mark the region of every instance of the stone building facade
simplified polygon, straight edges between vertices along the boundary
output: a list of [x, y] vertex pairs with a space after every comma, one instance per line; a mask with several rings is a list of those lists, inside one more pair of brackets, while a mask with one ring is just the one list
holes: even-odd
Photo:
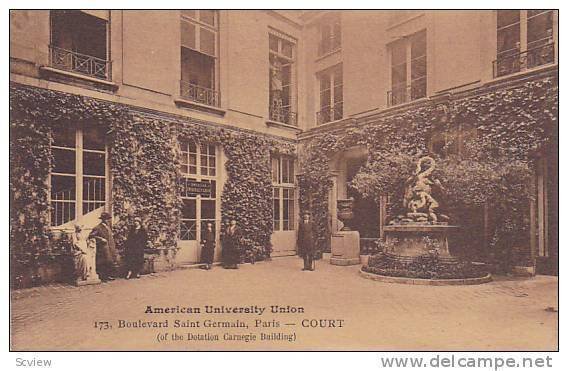
[[[557, 86], [558, 62], [558, 14], [554, 11], [242, 11], [220, 10], [144, 11], [124, 10], [10, 11], [10, 72], [12, 119], [20, 129], [10, 138], [23, 146], [30, 125], [35, 128], [46, 125], [48, 171], [36, 179], [45, 189], [42, 216], [10, 211], [20, 237], [41, 240], [46, 231], [69, 230], [75, 222], [92, 229], [102, 211], [111, 211], [118, 229], [127, 228], [129, 216], [140, 214], [154, 224], [153, 239], [162, 253], [163, 268], [198, 262], [200, 233], [206, 222], [214, 222], [218, 236], [223, 217], [239, 217], [239, 207], [223, 207], [238, 199], [252, 203], [266, 205], [257, 215], [243, 216], [245, 227], [261, 237], [251, 237], [250, 248], [271, 249], [272, 256], [294, 255], [299, 206], [298, 174], [303, 172], [298, 156], [304, 144], [316, 136], [341, 132], [425, 106], [451, 107], [453, 101], [472, 98], [486, 92], [512, 89], [532, 81], [550, 81]], [[557, 148], [542, 148], [533, 181], [538, 192], [530, 207], [531, 231], [527, 249], [531, 259], [555, 266], [557, 254]], [[330, 232], [337, 230], [335, 200], [349, 196], [348, 183], [369, 154], [359, 145], [338, 152], [332, 160], [333, 186], [329, 194]], [[386, 218], [386, 206], [361, 202], [359, 227], [366, 238], [379, 238]], [[154, 209], [141, 203], [144, 182], [161, 197]], [[12, 199], [21, 210], [38, 208], [36, 200]], [[159, 170], [150, 161], [155, 157], [158, 162], [171, 157], [170, 167]], [[247, 198], [247, 183], [263, 191]], [[23, 190], [11, 174], [12, 195]], [[247, 178], [247, 169], [259, 170], [258, 179]], [[42, 244], [34, 240], [33, 254], [41, 253]], [[27, 171], [16, 172], [24, 181], [34, 170]], [[172, 153], [163, 158], [167, 140]], [[250, 155], [258, 144], [258, 158]], [[231, 143], [244, 140], [242, 148]], [[159, 177], [165, 179], [161, 190]], [[125, 134], [124, 126], [134, 134]]]

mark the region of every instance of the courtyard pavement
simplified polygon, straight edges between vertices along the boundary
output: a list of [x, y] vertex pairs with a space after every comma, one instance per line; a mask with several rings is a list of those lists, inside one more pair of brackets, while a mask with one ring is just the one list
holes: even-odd
[[[558, 282], [556, 277], [540, 276], [530, 279], [498, 277], [492, 282], [482, 285], [433, 287], [382, 283], [362, 278], [358, 273], [360, 266], [343, 267], [330, 265], [327, 260], [319, 261], [315, 272], [301, 271], [302, 261], [295, 257], [285, 257], [266, 262], [242, 265], [239, 270], [225, 270], [216, 266], [211, 271], [187, 269], [148, 275], [136, 280], [119, 280], [98, 285], [79, 287], [56, 285], [13, 291], [11, 295], [11, 350], [383, 350], [556, 350], [558, 334], [557, 292]], [[205, 314], [206, 307], [246, 307], [253, 311], [266, 307], [265, 313], [221, 314]], [[146, 307], [178, 307], [194, 309], [194, 313], [149, 314]], [[168, 328], [120, 328], [121, 320], [133, 326], [147, 322], [168, 320]], [[297, 313], [270, 313], [271, 306], [297, 308]], [[176, 320], [200, 327], [173, 327]], [[226, 328], [230, 323], [248, 327]], [[174, 333], [180, 336], [178, 340], [171, 339]], [[336, 327], [321, 327], [330, 325], [330, 318]]]

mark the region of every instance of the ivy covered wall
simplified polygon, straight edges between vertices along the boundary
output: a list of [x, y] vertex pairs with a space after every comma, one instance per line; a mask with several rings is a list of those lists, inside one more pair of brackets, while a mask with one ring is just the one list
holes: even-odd
[[122, 105], [80, 96], [14, 84], [10, 88], [10, 190], [13, 203], [11, 209], [10, 252], [19, 259], [50, 254], [51, 245], [48, 234], [49, 208], [48, 180], [52, 162], [50, 144], [52, 128], [74, 122], [90, 121], [107, 128], [109, 136], [112, 207], [114, 219], [113, 227], [119, 248], [124, 240], [133, 216], [140, 216], [146, 220], [152, 245], [156, 250], [175, 249], [179, 230], [181, 202], [177, 184], [182, 175], [179, 169], [178, 137], [222, 145], [227, 158], [226, 168], [227, 178], [221, 198], [222, 217], [237, 217], [246, 238], [244, 242], [244, 253], [255, 255], [255, 259], [263, 259], [270, 251], [269, 241], [272, 230], [272, 201], [270, 153], [295, 155], [295, 142], [279, 138], [172, 118], [159, 118], [132, 110]]
[[[558, 113], [558, 86], [556, 78], [545, 78], [520, 85], [460, 96], [440, 102], [435, 100], [366, 119], [349, 127], [323, 131], [301, 142], [300, 159], [302, 174], [300, 181], [301, 208], [312, 210], [319, 249], [323, 251], [329, 238], [330, 221], [328, 195], [332, 185], [330, 162], [333, 156], [352, 146], [363, 145], [369, 149], [367, 163], [361, 168], [351, 185], [365, 196], [377, 199], [381, 195], [392, 195], [392, 205], [398, 205], [404, 182], [411, 173], [416, 160], [421, 156], [430, 155], [439, 159], [440, 167], [446, 171], [439, 174], [449, 186], [449, 196], [456, 206], [478, 208], [491, 201], [500, 201], [492, 205], [497, 214], [493, 219], [495, 233], [491, 238], [501, 244], [512, 243], [510, 237], [517, 234], [527, 241], [523, 232], [527, 227], [529, 200], [534, 194], [529, 185], [534, 168], [533, 159], [556, 136]], [[446, 137], [445, 150], [461, 144], [460, 156], [440, 156], [430, 150], [430, 142], [437, 136]], [[460, 221], [467, 223], [467, 216]], [[525, 265], [531, 262], [518, 262]]]

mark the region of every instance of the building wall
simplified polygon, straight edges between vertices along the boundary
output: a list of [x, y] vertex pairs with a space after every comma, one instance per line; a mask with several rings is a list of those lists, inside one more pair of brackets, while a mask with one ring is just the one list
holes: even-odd
[[[470, 10], [434, 11], [344, 11], [340, 12], [342, 32], [342, 45], [340, 51], [324, 57], [317, 57], [317, 47], [305, 49], [307, 84], [304, 95], [306, 110], [306, 127], [311, 128], [316, 127], [316, 113], [318, 111], [319, 89], [316, 73], [340, 62], [343, 66], [344, 119], [365, 114], [367, 112], [387, 109], [387, 93], [391, 88], [390, 46], [396, 41], [422, 30], [427, 31], [427, 97], [451, 91], [459, 91], [478, 87], [493, 80], [493, 62], [496, 58], [497, 40], [496, 11], [490, 10], [474, 11]], [[303, 36], [306, 44], [317, 46], [319, 35], [318, 26], [325, 15], [333, 12], [308, 13], [304, 15], [305, 25]], [[554, 18], [554, 43], [558, 43], [558, 15], [556, 11]]]
[[276, 12], [268, 11], [220, 11], [219, 70], [222, 115], [176, 107], [174, 99], [179, 96], [180, 64], [180, 28], [179, 11], [152, 11], [112, 10], [110, 16], [110, 52], [112, 63], [112, 82], [117, 85], [115, 93], [103, 93], [87, 88], [38, 79], [40, 67], [49, 65], [49, 44], [50, 40], [49, 11], [18, 11], [9, 12], [12, 31], [10, 35], [12, 81], [46, 87], [62, 91], [105, 99], [222, 124], [290, 138], [294, 138], [296, 131], [280, 127], [269, 127], [266, 123], [268, 115], [268, 30], [270, 26], [299, 40], [301, 28], [299, 24]]
[[[53, 79], [45, 72], [49, 69], [50, 19], [49, 11], [11, 11], [10, 18], [12, 30], [10, 38], [11, 52], [11, 81], [18, 83], [120, 103], [152, 110], [158, 113], [173, 114], [196, 120], [295, 140], [297, 129], [267, 124], [269, 99], [269, 50], [268, 41], [269, 29], [274, 29], [298, 40], [296, 54], [300, 55], [301, 26], [295, 17], [299, 12], [251, 11], [219, 11], [218, 76], [221, 101], [220, 110], [213, 111], [183, 108], [175, 104], [179, 94], [179, 81], [181, 77], [181, 56], [180, 11], [131, 11], [111, 10], [110, 15], [108, 39], [112, 69], [112, 82], [101, 89], [74, 77], [72, 81]], [[283, 250], [288, 254], [295, 251], [295, 231], [274, 232], [272, 238], [277, 250]], [[221, 190], [225, 175], [220, 157], [218, 168]], [[220, 219], [221, 196], [218, 192], [216, 216]], [[297, 81], [303, 81], [299, 67], [297, 60]], [[185, 261], [198, 259], [200, 250], [192, 251], [194, 258]], [[297, 91], [303, 87], [296, 85]]]
[[[46, 78], [45, 67], [49, 65], [50, 18], [48, 10], [19, 10], [10, 12], [10, 79], [14, 82], [131, 105], [196, 120], [300, 140], [325, 127], [340, 128], [349, 121], [391, 109], [404, 109], [405, 104], [388, 108], [387, 93], [391, 88], [390, 50], [392, 43], [422, 30], [427, 32], [427, 96], [423, 101], [447, 92], [454, 92], [481, 87], [496, 80], [507, 80], [510, 76], [494, 79], [492, 64], [496, 57], [496, 12], [491, 10], [477, 11], [340, 11], [219, 11], [219, 28], [218, 79], [221, 96], [220, 108], [214, 111], [177, 105], [181, 75], [180, 36], [180, 11], [110, 11], [109, 41], [112, 64], [112, 87], [105, 89]], [[296, 82], [298, 129], [269, 122], [269, 30], [276, 30], [296, 40]], [[340, 63], [343, 69], [343, 119], [331, 124], [316, 125], [316, 114], [319, 109], [319, 92], [318, 73]], [[319, 27], [323, 18], [334, 14], [340, 18], [342, 41], [340, 50], [318, 57]], [[294, 241], [289, 234], [274, 235], [273, 242], [290, 244]], [[554, 16], [554, 42], [558, 44], [558, 12]], [[528, 74], [532, 71], [523, 71], [518, 74]]]

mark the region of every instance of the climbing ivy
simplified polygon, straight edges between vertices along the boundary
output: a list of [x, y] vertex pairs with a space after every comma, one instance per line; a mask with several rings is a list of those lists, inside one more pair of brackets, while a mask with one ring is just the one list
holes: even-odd
[[[368, 159], [350, 185], [366, 197], [377, 200], [380, 195], [391, 195], [391, 214], [398, 212], [405, 181], [411, 174], [419, 157], [429, 155], [438, 159], [439, 169], [437, 174], [447, 185], [450, 201], [456, 209], [467, 207], [478, 207], [493, 201], [496, 212], [493, 245], [514, 243], [512, 235], [524, 236], [523, 230], [527, 229], [526, 209], [531, 188], [528, 184], [533, 167], [532, 158], [556, 137], [557, 129], [558, 105], [558, 87], [556, 79], [548, 78], [543, 80], [527, 82], [517, 87], [500, 89], [475, 96], [468, 96], [438, 104], [427, 104], [383, 115], [350, 129], [340, 129], [321, 133], [304, 142], [300, 153], [303, 175], [300, 180], [300, 208], [312, 210], [319, 249], [323, 250], [328, 242], [330, 221], [328, 199], [327, 195], [332, 185], [329, 164], [334, 155], [350, 146], [365, 145], [368, 151]], [[458, 144], [452, 138], [462, 138], [466, 145], [460, 158], [450, 156], [443, 160], [429, 149], [429, 144], [435, 135], [448, 137], [444, 150], [448, 150]]]
[[221, 200], [222, 216], [239, 220], [244, 236], [243, 253], [260, 260], [269, 254], [272, 229], [272, 202], [270, 154], [295, 155], [295, 142], [236, 129], [212, 126], [188, 120], [159, 118], [134, 111], [125, 106], [91, 98], [14, 84], [10, 88], [10, 117], [11, 130], [10, 145], [10, 185], [13, 204], [11, 211], [11, 251], [20, 253], [50, 254], [48, 231], [49, 210], [48, 179], [52, 164], [50, 141], [53, 128], [67, 123], [89, 121], [109, 128], [110, 168], [112, 176], [112, 204], [115, 236], [120, 249], [134, 216], [140, 216], [146, 221], [152, 246], [156, 249], [176, 249], [182, 203], [177, 184], [180, 178], [178, 139], [183, 138], [221, 145], [227, 156], [226, 168], [227, 176]]

